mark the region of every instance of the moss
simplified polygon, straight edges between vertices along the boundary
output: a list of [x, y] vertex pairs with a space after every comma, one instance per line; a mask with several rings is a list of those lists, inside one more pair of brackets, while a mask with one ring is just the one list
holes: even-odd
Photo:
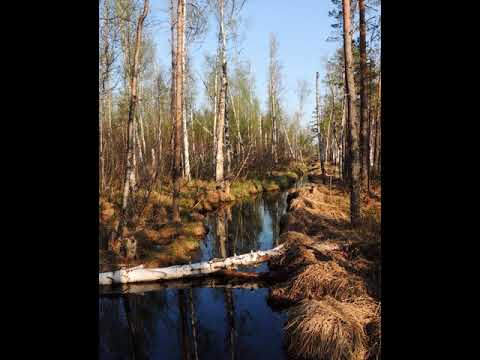
[[191, 222], [184, 225], [181, 231], [182, 234], [188, 236], [204, 236], [206, 232], [206, 228], [203, 222], [201, 221], [194, 221], [196, 222]]
[[174, 257], [177, 261], [177, 262], [190, 260], [192, 253], [200, 248], [200, 240], [194, 237], [190, 236], [182, 236], [178, 238], [171, 244], [166, 248], [166, 254]]
[[244, 198], [251, 195], [252, 183], [253, 182], [247, 181], [235, 181], [231, 186], [231, 192], [235, 198], [240, 199], [240, 198]]

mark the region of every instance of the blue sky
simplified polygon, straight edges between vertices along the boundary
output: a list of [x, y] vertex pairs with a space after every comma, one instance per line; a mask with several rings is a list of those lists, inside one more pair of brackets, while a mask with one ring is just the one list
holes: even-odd
[[[309, 121], [314, 105], [315, 72], [319, 71], [322, 79], [325, 71], [325, 59], [333, 54], [340, 43], [330, 42], [326, 40], [332, 32], [331, 24], [333, 20], [328, 17], [328, 11], [332, 9], [331, 0], [248, 0], [241, 12], [242, 21], [239, 31], [241, 39], [241, 49], [240, 59], [250, 61], [256, 84], [256, 93], [260, 99], [263, 110], [266, 102], [269, 41], [269, 35], [272, 31], [277, 37], [279, 45], [278, 54], [279, 60], [282, 65], [282, 81], [285, 89], [282, 95], [283, 106], [290, 115], [298, 108], [298, 102], [296, 92], [297, 80], [307, 80], [311, 91], [304, 108], [305, 115], [303, 121], [304, 125]], [[168, 16], [168, 0], [153, 0], [151, 8], [155, 23], [151, 29], [154, 33], [158, 60], [163, 66], [168, 68], [170, 60]], [[209, 25], [208, 33], [205, 39], [191, 48], [191, 52], [196, 72], [203, 75], [204, 53], [214, 54], [217, 47], [216, 34], [218, 30], [216, 22], [212, 20]], [[204, 99], [202, 85], [198, 80], [199, 92], [199, 103]]]

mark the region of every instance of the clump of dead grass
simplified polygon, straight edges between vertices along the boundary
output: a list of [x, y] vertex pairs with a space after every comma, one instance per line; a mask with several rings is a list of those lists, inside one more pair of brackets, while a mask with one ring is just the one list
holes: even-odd
[[340, 301], [349, 300], [359, 296], [363, 296], [367, 294], [366, 288], [362, 278], [354, 274], [349, 273], [342, 267], [333, 261], [321, 261], [321, 262], [307, 266], [293, 279], [289, 288], [289, 296], [294, 299], [303, 298], [308, 298], [319, 299], [328, 295]]
[[[366, 331], [369, 339], [368, 346], [368, 352], [366, 358], [369, 360], [376, 360], [381, 358], [381, 323], [380, 316], [377, 311], [372, 321], [366, 325]], [[380, 309], [380, 306], [377, 308]]]
[[288, 352], [294, 356], [306, 359], [333, 360], [363, 360], [367, 352], [367, 338], [364, 328], [364, 320], [363, 315], [359, 313], [358, 305], [345, 302], [340, 302], [331, 297], [326, 297], [322, 300], [305, 300], [288, 311], [288, 318], [285, 328], [285, 338]]
[[304, 246], [313, 242], [307, 235], [293, 231], [289, 231], [282, 234], [280, 239], [280, 243], [284, 244], [287, 250], [286, 252], [281, 255], [270, 260], [269, 265], [272, 270], [281, 270], [287, 272], [293, 272], [300, 267], [308, 264], [315, 263], [317, 259], [313, 251]]

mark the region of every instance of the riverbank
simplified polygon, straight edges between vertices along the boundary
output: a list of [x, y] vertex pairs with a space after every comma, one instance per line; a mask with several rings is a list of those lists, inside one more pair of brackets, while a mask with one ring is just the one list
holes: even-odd
[[187, 263], [199, 253], [200, 243], [208, 231], [205, 221], [205, 217], [208, 213], [224, 207], [231, 207], [236, 201], [252, 197], [263, 192], [273, 192], [287, 189], [295, 184], [297, 180], [305, 174], [308, 169], [304, 164], [293, 163], [285, 167], [269, 173], [262, 179], [237, 179], [231, 183], [230, 196], [222, 192], [214, 181], [191, 180], [182, 184], [180, 195], [180, 211], [182, 220], [181, 224], [173, 224], [169, 222], [171, 211], [172, 201], [170, 184], [163, 184], [160, 190], [147, 192], [140, 189], [134, 196], [134, 207], [136, 214], [126, 236], [134, 253], [128, 259], [117, 255], [106, 248], [107, 239], [118, 222], [117, 216], [120, 212], [121, 194], [117, 193], [108, 199], [100, 197], [100, 227], [99, 272], [110, 271], [123, 267], [129, 267], [142, 264], [146, 267], [161, 267]]
[[[362, 224], [356, 228], [352, 228], [349, 223], [349, 195], [339, 178], [329, 178], [324, 185], [317, 164], [313, 164], [308, 173], [308, 178], [311, 182], [297, 190], [290, 190], [288, 197], [288, 209], [281, 221], [281, 236], [280, 241], [285, 243], [288, 250], [283, 256], [271, 260], [269, 264], [271, 271], [280, 270], [290, 274], [288, 281], [279, 284], [270, 289], [269, 302], [275, 307], [287, 309], [288, 319], [285, 328], [284, 340], [291, 356], [306, 359], [377, 359], [380, 347], [380, 284], [381, 262], [380, 246], [381, 202], [379, 186], [373, 186], [373, 194], [362, 196]], [[341, 250], [326, 251], [317, 245], [336, 244]], [[333, 169], [328, 168], [326, 173], [333, 173]]]

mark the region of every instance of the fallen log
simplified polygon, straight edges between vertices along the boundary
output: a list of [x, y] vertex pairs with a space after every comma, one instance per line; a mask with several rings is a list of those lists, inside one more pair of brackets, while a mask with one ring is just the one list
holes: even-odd
[[173, 280], [150, 283], [140, 283], [118, 284], [102, 286], [99, 292], [100, 297], [117, 297], [126, 294], [136, 294], [143, 295], [144, 293], [169, 289], [211, 288], [245, 289], [252, 290], [262, 288], [269, 287], [274, 283], [283, 281], [288, 278], [288, 274], [280, 271], [254, 272], [246, 272], [231, 270], [221, 270], [208, 277]]
[[161, 268], [157, 268], [145, 269], [142, 265], [129, 269], [122, 269], [111, 272], [99, 273], [99, 285], [124, 284], [128, 283], [178, 279], [190, 277], [197, 277], [216, 273], [226, 269], [230, 269], [239, 266], [243, 266], [254, 265], [269, 260], [271, 257], [283, 255], [285, 248], [284, 243], [270, 250], [253, 252], [222, 259], [213, 259], [209, 261], [184, 265], [179, 265]]

